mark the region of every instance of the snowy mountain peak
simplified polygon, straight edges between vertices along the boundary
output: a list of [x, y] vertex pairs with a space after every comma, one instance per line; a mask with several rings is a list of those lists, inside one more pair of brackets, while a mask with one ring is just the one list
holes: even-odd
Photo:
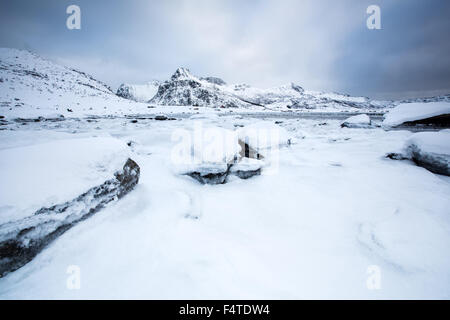
[[146, 102], [153, 98], [157, 92], [161, 81], [154, 80], [144, 84], [140, 85], [123, 83], [119, 87], [116, 94], [120, 97], [127, 99], [132, 100], [139, 102]]
[[193, 76], [188, 68], [180, 67], [175, 72], [171, 77], [172, 82], [173, 81], [180, 80], [190, 80], [197, 77], [195, 77]]

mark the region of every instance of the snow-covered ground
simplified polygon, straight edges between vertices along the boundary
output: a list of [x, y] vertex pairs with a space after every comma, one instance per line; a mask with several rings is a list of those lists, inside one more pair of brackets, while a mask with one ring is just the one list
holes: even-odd
[[[0, 133], [0, 154], [17, 155], [17, 161], [33, 161], [21, 159], [29, 151], [51, 145], [62, 146], [69, 140], [86, 145], [83, 152], [94, 152], [93, 142], [99, 139], [117, 142], [117, 151], [129, 142], [128, 152], [141, 168], [140, 182], [130, 194], [72, 228], [56, 240], [24, 267], [0, 279], [0, 299], [43, 299], [118, 298], [262, 299], [335, 298], [450, 298], [450, 178], [434, 174], [410, 161], [394, 161], [385, 158], [385, 153], [400, 151], [413, 133], [406, 131], [385, 131], [380, 128], [362, 129], [340, 128], [341, 119], [306, 119], [266, 115], [265, 121], [276, 122], [293, 141], [280, 147], [275, 166], [258, 176], [243, 180], [236, 177], [221, 185], [203, 185], [186, 175], [180, 175], [173, 161], [174, 133], [190, 132], [201, 122], [203, 128], [218, 127], [230, 130], [240, 130], [260, 120], [247, 115], [179, 117], [172, 121], [138, 120], [134, 123], [128, 118], [71, 119], [55, 122], [6, 123]], [[72, 290], [67, 287], [69, 266], [79, 266], [81, 289]], [[370, 286], [374, 270], [379, 272], [379, 287]], [[22, 207], [32, 206], [32, 197], [23, 197]], [[8, 210], [7, 199], [2, 197], [1, 211]], [[28, 174], [21, 180], [34, 179], [33, 170], [27, 169]], [[19, 192], [21, 187], [13, 184], [9, 193]], [[10, 187], [0, 179], [1, 191]]]
[[[381, 128], [381, 114], [398, 103], [374, 101], [367, 98], [307, 91], [295, 84], [260, 90], [247, 85], [229, 85], [217, 77], [199, 78], [180, 67], [169, 80], [162, 83], [151, 103], [140, 103], [118, 97], [105, 85], [85, 73], [59, 65], [28, 52], [12, 49], [0, 49], [0, 232], [5, 229], [5, 224], [28, 217], [41, 208], [66, 203], [110, 178], [129, 156], [140, 166], [139, 185], [119, 201], [105, 200], [106, 207], [88, 219], [79, 222], [55, 240], [24, 266], [0, 279], [0, 299], [25, 298], [35, 299], [124, 298], [252, 299], [345, 298], [450, 298], [450, 177], [433, 173], [409, 160], [396, 161], [386, 158], [387, 153], [395, 154], [392, 158], [417, 160], [414, 156], [404, 157], [405, 147], [414, 144], [429, 165], [430, 156], [448, 169], [448, 131], [414, 135], [406, 130], [386, 131]], [[401, 105], [389, 112], [384, 125], [416, 119], [419, 113], [431, 116], [448, 112], [447, 97], [427, 99], [428, 103]], [[206, 169], [223, 172], [225, 184], [203, 185], [190, 172]], [[206, 147], [218, 147], [213, 138], [222, 133], [238, 138], [228, 145], [226, 156], [217, 158], [214, 149], [206, 150], [195, 142], [199, 138]], [[177, 163], [176, 151], [183, 151], [186, 144], [188, 152], [199, 151], [203, 162]], [[67, 286], [74, 265], [80, 271], [81, 289], [73, 290]], [[345, 118], [361, 128], [341, 128]], [[264, 129], [272, 141], [253, 134]], [[152, 88], [133, 93], [152, 95], [156, 88]], [[241, 159], [247, 152], [255, 157]], [[213, 133], [203, 142], [205, 132]], [[55, 212], [53, 223], [61, 217]], [[247, 170], [251, 175], [237, 173]]]

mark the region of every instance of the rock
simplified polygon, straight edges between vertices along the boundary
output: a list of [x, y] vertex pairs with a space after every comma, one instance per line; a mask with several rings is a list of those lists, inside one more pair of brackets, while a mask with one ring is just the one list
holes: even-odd
[[157, 115], [156, 117], [155, 115], [155, 120], [161, 121], [168, 120], [168, 117], [163, 115]]
[[227, 182], [227, 177], [230, 175], [234, 175], [242, 179], [247, 179], [252, 177], [256, 175], [260, 175], [262, 170], [263, 162], [259, 160], [247, 158], [243, 158], [241, 159], [229, 164], [218, 164], [214, 165], [208, 164], [204, 164], [196, 168], [198, 169], [186, 174], [203, 184], [210, 184], [212, 185], [223, 184]]
[[387, 153], [385, 157], [392, 160], [408, 160], [411, 158], [406, 157], [402, 154], [401, 153], [397, 153], [391, 152], [393, 153]]
[[262, 174], [261, 173], [262, 168], [263, 164], [263, 161], [255, 159], [246, 158], [242, 158], [240, 161], [232, 165], [230, 169], [230, 174], [232, 174], [237, 176], [242, 179], [247, 179], [254, 176]]
[[406, 142], [405, 149], [406, 158], [407, 157], [414, 161], [417, 165], [425, 168], [434, 173], [450, 176], [450, 130], [444, 130], [437, 132], [422, 132], [411, 135], [413, 136]]
[[423, 125], [427, 126], [431, 126], [439, 128], [450, 128], [450, 112], [449, 114], [445, 114], [428, 118], [412, 121], [407, 121], [402, 124], [405, 126], [419, 126]]
[[304, 89], [300, 86], [293, 83], [291, 83], [291, 88], [296, 91], [303, 94], [304, 93]]
[[128, 159], [124, 165], [122, 170], [115, 173], [114, 178], [106, 181], [102, 184], [92, 188], [71, 201], [49, 207], [42, 208], [35, 212], [32, 216], [0, 225], [0, 277], [4, 276], [8, 273], [16, 270], [30, 261], [43, 249], [54, 240], [78, 223], [90, 217], [102, 209], [110, 202], [116, 199], [120, 199], [132, 190], [139, 183], [140, 170], [139, 166], [132, 159]]
[[[239, 139], [241, 146], [241, 153], [243, 157], [248, 157], [257, 159], [261, 159], [266, 153], [270, 153], [271, 149], [289, 145], [293, 141], [286, 129], [269, 121], [258, 121], [237, 130]], [[247, 144], [249, 149], [244, 145]], [[246, 150], [251, 154], [249, 155]]]
[[343, 122], [341, 123], [341, 127], [344, 128], [344, 127], [349, 128], [370, 128], [371, 126], [371, 122], [370, 117], [366, 114], [359, 114], [361, 115], [356, 115], [348, 118]]
[[407, 103], [401, 104], [391, 110], [387, 113], [383, 122], [383, 126], [390, 127], [395, 127], [403, 124], [408, 126], [419, 125], [433, 125], [437, 127], [450, 127], [450, 103], [441, 101], [442, 102], [418, 103]]

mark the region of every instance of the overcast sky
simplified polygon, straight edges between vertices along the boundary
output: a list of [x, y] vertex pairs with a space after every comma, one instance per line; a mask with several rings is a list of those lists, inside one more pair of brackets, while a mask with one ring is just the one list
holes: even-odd
[[[200, 76], [218, 76], [230, 83], [248, 83], [255, 86], [266, 87], [295, 82], [310, 90], [332, 91], [378, 98], [398, 98], [450, 93], [450, 0], [341, 0], [315, 0], [311, 1], [289, 0], [123, 0], [38, 0], [0, 0], [0, 46], [27, 49], [58, 62], [87, 72], [115, 88], [122, 82], [143, 83], [152, 79], [167, 79], [180, 65], [189, 68], [193, 74]], [[81, 30], [67, 30], [66, 25], [66, 9], [71, 3], [81, 7]], [[369, 30], [366, 26], [366, 9], [371, 3], [381, 7], [381, 30]]]

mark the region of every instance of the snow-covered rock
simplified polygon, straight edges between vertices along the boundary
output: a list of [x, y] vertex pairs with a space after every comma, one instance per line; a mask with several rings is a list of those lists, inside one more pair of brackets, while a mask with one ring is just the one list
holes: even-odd
[[221, 86], [226, 85], [226, 82], [220, 78], [216, 77], [203, 77], [205, 78], [200, 78], [200, 80], [203, 80], [208, 82], [212, 84], [220, 85]]
[[237, 130], [239, 140], [243, 142], [253, 149], [257, 152], [263, 155], [268, 151], [273, 148], [277, 148], [281, 146], [285, 146], [292, 143], [292, 139], [288, 133], [287, 130], [280, 126], [269, 121], [257, 121], [257, 122], [247, 125]]
[[155, 80], [145, 84], [141, 85], [131, 84], [121, 84], [118, 89], [116, 94], [121, 97], [139, 102], [146, 102], [150, 100], [154, 97], [158, 90], [160, 82]]
[[413, 160], [416, 164], [425, 168], [435, 173], [450, 176], [450, 130], [444, 130], [437, 132], [422, 132], [413, 134], [408, 140], [405, 147], [407, 157]]
[[71, 200], [89, 189], [102, 183], [113, 176], [115, 172], [119, 170], [130, 156], [129, 151], [125, 143], [117, 139], [108, 137], [100, 137], [96, 138], [67, 139], [14, 148], [0, 149], [0, 207], [2, 208], [0, 216], [0, 224], [28, 216], [42, 207], [48, 207]]
[[128, 158], [129, 152], [124, 142], [112, 137], [67, 139], [14, 148], [0, 149], [0, 231], [0, 276], [21, 266], [29, 261], [50, 242], [78, 222], [87, 218], [115, 199], [120, 198], [134, 188], [139, 179], [139, 168], [135, 162]]
[[247, 179], [256, 175], [260, 175], [264, 162], [261, 160], [244, 157], [243, 157], [236, 163], [232, 165], [230, 169], [230, 173], [235, 175], [242, 179]]
[[76, 224], [88, 218], [105, 207], [108, 203], [121, 198], [132, 190], [138, 184], [140, 173], [140, 167], [133, 161], [129, 157], [123, 166], [122, 170], [116, 172], [113, 178], [107, 180], [100, 185], [93, 187], [77, 197], [69, 201], [48, 207], [44, 207], [35, 212], [32, 216], [0, 225], [0, 277], [2, 277], [7, 273], [14, 271], [30, 261], [43, 249], [54, 240]]
[[236, 132], [218, 127], [210, 127], [203, 129], [195, 129], [202, 131], [185, 132], [184, 138], [178, 145], [174, 147], [175, 152], [172, 159], [179, 174], [188, 175], [204, 184], [219, 184], [224, 183], [231, 165], [239, 156], [240, 147], [238, 143]]
[[[260, 174], [264, 163], [257, 152], [248, 152], [248, 145], [243, 144], [239, 137], [239, 132], [216, 127], [212, 127], [204, 130], [200, 135], [201, 139], [186, 139], [183, 146], [177, 146], [176, 150], [181, 152], [177, 153], [175, 161], [178, 173], [189, 176], [204, 184], [222, 184], [226, 182], [229, 175], [236, 175], [242, 179], [246, 179]], [[260, 124], [258, 128], [262, 127], [267, 128], [267, 123], [264, 127]], [[267, 144], [263, 147], [272, 146], [271, 144]], [[255, 131], [256, 135], [262, 131]], [[266, 134], [270, 134], [269, 130]], [[279, 142], [277, 139], [277, 147]], [[194, 132], [193, 136], [197, 135]], [[278, 137], [278, 131], [276, 136]]]
[[397, 106], [388, 112], [384, 120], [382, 125], [392, 127], [407, 123], [428, 120], [429, 123], [444, 121], [445, 117], [449, 123], [450, 113], [450, 102], [431, 102], [429, 103], [411, 103], [401, 104]]
[[341, 123], [341, 127], [354, 128], [369, 128], [371, 125], [371, 121], [370, 117], [366, 114], [359, 114], [361, 115], [356, 115], [348, 118]]

